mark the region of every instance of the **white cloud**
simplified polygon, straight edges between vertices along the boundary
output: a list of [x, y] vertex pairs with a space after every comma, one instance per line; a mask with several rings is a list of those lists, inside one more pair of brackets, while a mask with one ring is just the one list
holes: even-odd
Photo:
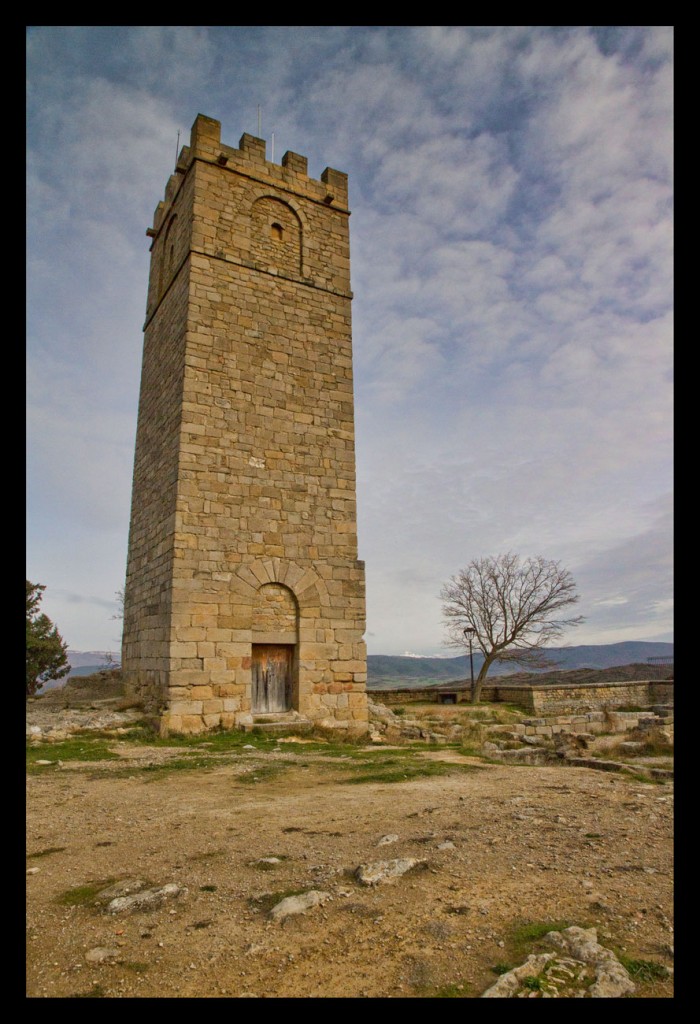
[[367, 563], [369, 623], [373, 652], [433, 651], [441, 640], [438, 586], [470, 558], [512, 549], [564, 560], [581, 580], [587, 640], [636, 639], [669, 631], [669, 519], [659, 503], [671, 488], [672, 33], [668, 28], [261, 27], [46, 27], [30, 30], [28, 41], [28, 305], [30, 565], [73, 648], [107, 649], [115, 625], [100, 619], [123, 578], [148, 260], [147, 228], [174, 164], [177, 129], [183, 145], [197, 111], [221, 119], [223, 141], [236, 145], [242, 131], [256, 132], [256, 105], [261, 104], [264, 136], [275, 130], [275, 159], [287, 148], [308, 156], [312, 177], [329, 165], [348, 172], [350, 184], [360, 549]]

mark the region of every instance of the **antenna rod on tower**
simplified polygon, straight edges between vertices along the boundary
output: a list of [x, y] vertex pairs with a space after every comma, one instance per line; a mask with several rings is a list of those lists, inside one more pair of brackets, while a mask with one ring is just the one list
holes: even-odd
[[176, 158], [175, 163], [177, 164], [178, 159], [179, 155], [179, 143], [180, 135], [181, 133], [179, 128], [177, 132], [176, 153]]
[[272, 132], [271, 135], [271, 162], [274, 162], [274, 132]]
[[257, 106], [258, 126], [258, 136], [260, 139], [261, 135], [261, 109], [260, 105]]

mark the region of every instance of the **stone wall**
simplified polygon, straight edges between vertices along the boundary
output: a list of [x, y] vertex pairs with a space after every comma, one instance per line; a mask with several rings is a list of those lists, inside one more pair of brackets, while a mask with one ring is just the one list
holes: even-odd
[[[287, 642], [295, 632], [295, 711], [311, 719], [359, 731], [367, 730], [364, 565], [357, 557], [350, 270], [346, 174], [327, 168], [318, 181], [307, 177], [306, 158], [287, 152], [279, 165], [266, 161], [264, 141], [244, 134], [237, 149], [221, 144], [219, 122], [199, 115], [148, 233], [153, 237], [125, 604], [123, 669], [129, 685], [161, 703], [163, 732], [249, 725], [252, 717], [251, 644]], [[164, 389], [158, 373], [161, 362], [166, 371]]]
[[[673, 703], [673, 682], [645, 680], [582, 684], [509, 685], [495, 682], [482, 688], [482, 701], [513, 704], [532, 714], [560, 714], [577, 711], [598, 711], [620, 707], [649, 707], [654, 704]], [[422, 702], [438, 702], [454, 694], [458, 703], [470, 702], [470, 684], [460, 683], [454, 687], [403, 688], [370, 691], [371, 698], [390, 706]]]

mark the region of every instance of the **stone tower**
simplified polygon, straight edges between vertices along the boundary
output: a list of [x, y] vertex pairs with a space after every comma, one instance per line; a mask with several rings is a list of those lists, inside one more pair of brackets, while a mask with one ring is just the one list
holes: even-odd
[[251, 726], [257, 719], [306, 720], [362, 732], [367, 729], [364, 563], [357, 560], [349, 238], [346, 174], [327, 167], [318, 181], [307, 176], [307, 159], [287, 151], [280, 165], [266, 161], [265, 141], [244, 133], [237, 149], [220, 143], [220, 122], [199, 114], [147, 232], [152, 240], [124, 610], [123, 665], [128, 691], [159, 713], [162, 733]]

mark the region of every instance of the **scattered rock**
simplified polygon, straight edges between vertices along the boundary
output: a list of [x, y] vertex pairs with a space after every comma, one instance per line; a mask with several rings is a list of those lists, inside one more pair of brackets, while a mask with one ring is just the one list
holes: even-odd
[[454, 843], [450, 840], [446, 840], [437, 845], [437, 850], [448, 850], [456, 848]]
[[98, 892], [93, 902], [98, 905], [105, 905], [109, 903], [114, 899], [135, 893], [145, 888], [147, 883], [143, 880], [139, 879], [126, 879], [118, 882]]
[[413, 858], [400, 858], [392, 860], [376, 862], [358, 866], [355, 872], [356, 879], [363, 884], [369, 886], [378, 884], [390, 878], [400, 876], [420, 864], [425, 864], [424, 860]]
[[544, 937], [545, 941], [578, 960], [593, 966], [596, 976], [596, 980], [589, 990], [589, 996], [596, 998], [615, 998], [634, 992], [635, 986], [626, 970], [617, 959], [612, 951], [600, 945], [597, 940], [597, 933], [595, 928], [586, 929], [573, 926], [559, 932], [550, 932]]
[[39, 873], [40, 869], [41, 868], [35, 867], [31, 867], [25, 870], [27, 875], [31, 875]]
[[550, 953], [534, 954], [527, 957], [524, 963], [500, 976], [494, 984], [482, 994], [482, 998], [511, 998], [517, 995], [525, 978], [530, 977], [535, 977], [543, 971], [548, 962], [554, 959], [555, 954]]
[[387, 844], [393, 843], [399, 840], [399, 836], [396, 834], [388, 834], [381, 837], [376, 846], [388, 845]]
[[272, 856], [270, 857], [260, 858], [252, 863], [257, 864], [275, 865], [281, 863], [281, 858]]
[[85, 954], [85, 959], [90, 962], [101, 962], [105, 960], [116, 958], [120, 953], [119, 949], [104, 947], [94, 947]]
[[306, 893], [285, 898], [272, 908], [269, 915], [272, 920], [279, 922], [290, 916], [302, 913], [332, 898], [330, 893], [316, 890], [312, 890]]
[[[482, 996], [490, 998], [562, 997], [616, 998], [633, 993], [636, 989], [626, 970], [609, 949], [599, 945], [595, 928], [587, 929], [573, 926], [558, 932], [550, 932], [543, 939], [558, 949], [557, 953], [532, 954], [519, 966], [501, 976]], [[596, 977], [591, 985], [591, 969]]]
[[106, 909], [108, 913], [112, 914], [144, 909], [150, 909], [159, 905], [169, 899], [177, 897], [187, 892], [186, 888], [180, 886], [174, 883], [170, 883], [162, 887], [144, 890], [134, 894], [116, 898], [109, 903]]

